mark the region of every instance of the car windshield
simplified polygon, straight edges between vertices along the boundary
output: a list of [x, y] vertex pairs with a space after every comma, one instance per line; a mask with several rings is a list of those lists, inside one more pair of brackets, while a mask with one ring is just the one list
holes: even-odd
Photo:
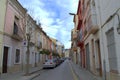
[[48, 60], [45, 62], [53, 62], [53, 60]]

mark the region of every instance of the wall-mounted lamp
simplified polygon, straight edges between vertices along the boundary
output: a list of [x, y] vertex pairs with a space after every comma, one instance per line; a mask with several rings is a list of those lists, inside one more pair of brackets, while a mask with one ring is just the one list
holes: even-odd
[[117, 31], [119, 35], [120, 33], [120, 20], [117, 28]]
[[116, 13], [116, 14], [118, 17], [118, 21], [119, 23], [118, 22], [117, 31], [119, 35], [120, 33], [120, 19], [119, 14]]

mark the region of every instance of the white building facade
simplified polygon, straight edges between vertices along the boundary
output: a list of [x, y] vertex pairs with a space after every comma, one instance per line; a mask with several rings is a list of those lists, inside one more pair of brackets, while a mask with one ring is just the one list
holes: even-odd
[[100, 32], [101, 32], [100, 36], [101, 42], [101, 47], [102, 57], [105, 62], [103, 64], [104, 70], [106, 70], [105, 73], [106, 71], [107, 80], [120, 80], [120, 61], [119, 63], [120, 59], [120, 35], [118, 31], [117, 31], [119, 27], [120, 29], [120, 16], [119, 18], [120, 14], [120, 0], [109, 0], [103, 1], [105, 0], [99, 0], [99, 4], [98, 8], [99, 6], [99, 11], [100, 15], [99, 22], [101, 27]]
[[85, 27], [83, 27], [84, 35], [84, 40], [85, 58], [85, 68], [90, 71], [96, 75], [100, 76], [101, 77], [106, 80], [120, 80], [120, 44], [120, 32], [119, 34], [120, 26], [120, 0], [80, 0], [83, 1], [83, 9], [82, 13], [83, 19], [82, 25]]

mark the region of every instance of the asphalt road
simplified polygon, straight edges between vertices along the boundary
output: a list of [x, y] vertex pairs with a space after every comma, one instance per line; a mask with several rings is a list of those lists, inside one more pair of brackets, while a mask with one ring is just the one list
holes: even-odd
[[32, 80], [78, 80], [73, 70], [71, 64], [70, 66], [69, 60], [66, 60], [66, 61], [62, 63], [62, 64], [57, 67], [53, 69], [50, 69], [44, 70], [40, 73], [41, 74]]

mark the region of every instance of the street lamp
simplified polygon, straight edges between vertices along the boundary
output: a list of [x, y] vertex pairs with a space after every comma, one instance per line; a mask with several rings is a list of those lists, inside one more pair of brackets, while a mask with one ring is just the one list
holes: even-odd
[[75, 15], [75, 13], [69, 13], [69, 15]]

